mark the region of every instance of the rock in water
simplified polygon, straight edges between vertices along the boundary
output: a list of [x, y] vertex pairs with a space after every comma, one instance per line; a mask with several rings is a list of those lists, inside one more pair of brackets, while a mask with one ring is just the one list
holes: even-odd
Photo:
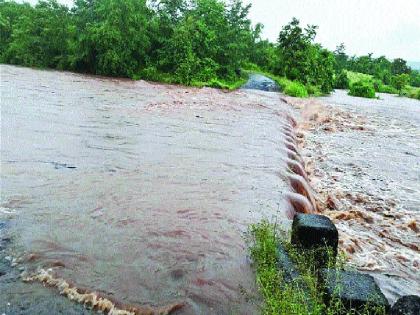
[[[297, 214], [294, 218], [292, 228], [291, 243], [297, 246], [304, 250], [316, 250], [317, 252], [316, 258], [317, 268], [325, 267], [328, 263], [329, 258], [333, 264], [337, 254], [338, 240], [338, 232], [335, 226], [329, 218], [325, 216], [313, 214]], [[329, 254], [325, 247], [329, 247], [333, 252]]]
[[372, 276], [356, 272], [328, 269], [323, 269], [321, 272], [321, 280], [323, 288], [325, 292], [325, 298], [327, 305], [335, 298], [340, 299], [347, 310], [362, 311], [369, 307], [370, 313], [368, 314], [375, 314], [375, 311], [382, 314], [383, 313], [377, 309], [380, 308], [384, 309], [388, 314], [390, 306], [386, 298], [374, 280]]
[[420, 297], [415, 295], [409, 295], [401, 297], [396, 303], [395, 303], [391, 309], [391, 315], [419, 315], [420, 313]]

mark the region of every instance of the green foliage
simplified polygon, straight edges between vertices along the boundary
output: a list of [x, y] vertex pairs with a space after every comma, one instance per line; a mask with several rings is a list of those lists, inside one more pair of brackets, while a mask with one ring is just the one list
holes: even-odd
[[420, 100], [420, 88], [413, 87], [409, 86], [407, 86], [402, 90], [401, 95], [411, 98], [415, 99]]
[[[398, 58], [391, 61], [383, 56], [377, 58], [373, 58], [371, 53], [365, 56], [355, 57], [357, 56], [350, 57], [345, 54], [345, 46], [342, 44], [333, 52], [336, 60], [336, 76], [338, 77], [342, 71], [346, 71], [351, 85], [355, 82], [362, 80], [371, 82], [377, 92], [397, 94], [398, 93], [407, 96], [414, 95], [411, 93], [404, 93], [404, 86], [410, 84], [415, 87], [420, 87], [420, 71], [410, 69], [404, 59]], [[399, 76], [403, 74], [403, 78]], [[409, 76], [408, 82], [407, 80], [407, 76]]]
[[349, 79], [346, 72], [343, 69], [337, 76], [335, 79], [335, 83], [334, 88], [341, 89], [348, 89], [350, 80]]
[[414, 87], [420, 87], [420, 71], [416, 70], [412, 70], [410, 74], [410, 84]]
[[396, 75], [405, 74], [409, 74], [411, 70], [407, 65], [407, 63], [404, 59], [398, 58], [396, 59], [394, 59], [391, 65], [392, 73], [392, 74]]
[[280, 89], [284, 94], [289, 95], [295, 97], [308, 97], [308, 95], [312, 95], [317, 96], [322, 95], [321, 91], [320, 91], [319, 87], [309, 85], [305, 86], [301, 83], [297, 81], [292, 81], [284, 77], [280, 77], [267, 72], [259, 71], [248, 71], [251, 72], [255, 72], [260, 73], [270, 78], [276, 82]]
[[382, 84], [377, 91], [378, 92], [383, 93], [394, 94], [398, 94], [398, 89], [397, 91], [394, 87], [387, 85]]
[[373, 81], [378, 91], [389, 91], [393, 74], [398, 75], [406, 73], [410, 75], [410, 83], [414, 86], [420, 86], [420, 73], [409, 68], [403, 59], [388, 60], [384, 57], [374, 58], [370, 55], [358, 57], [346, 56], [344, 44], [339, 45], [334, 54], [314, 42], [317, 27], [312, 25], [302, 28], [295, 18], [280, 31], [277, 43], [272, 43], [261, 38], [263, 24], [252, 25], [248, 17], [250, 6], [243, 4], [242, 0], [132, 0], [76, 0], [71, 10], [54, 0], [41, 0], [35, 6], [10, 0], [0, 0], [0, 62], [36, 67], [63, 69], [112, 76], [118, 76], [189, 85], [230, 88], [244, 81], [239, 72], [241, 68], [267, 72], [279, 78], [283, 92], [298, 96], [327, 94], [332, 90], [335, 76], [337, 86], [346, 86], [345, 78], [342, 73], [344, 69], [364, 73], [379, 81]]
[[[284, 241], [285, 237], [278, 232], [276, 225], [264, 220], [257, 224], [252, 224], [249, 229], [249, 250], [256, 276], [256, 284], [263, 299], [262, 314], [269, 315], [322, 315], [355, 314], [355, 312], [346, 310], [340, 299], [334, 297], [328, 306], [324, 303], [324, 299], [315, 268], [316, 254], [314, 251], [304, 252], [299, 251], [289, 243]], [[276, 251], [278, 244], [282, 244], [297, 267], [301, 276], [290, 283], [285, 282], [282, 272], [278, 270], [277, 263], [277, 255]], [[343, 269], [345, 264], [343, 255], [340, 255], [335, 263], [332, 258], [332, 251], [327, 248], [329, 260], [328, 266], [331, 268]], [[382, 308], [371, 308], [367, 307], [357, 315], [369, 315], [378, 314], [385, 315], [385, 310]]]
[[285, 94], [290, 96], [297, 97], [307, 97], [308, 95], [308, 93], [305, 86], [299, 82], [292, 82], [289, 84], [287, 84], [283, 91]]
[[347, 77], [348, 75], [350, 85], [358, 81], [363, 81], [361, 80], [368, 81], [372, 81], [373, 77], [372, 75], [361, 73], [350, 71], [346, 71]]
[[320, 96], [324, 95], [324, 94], [318, 86], [314, 86], [314, 85], [307, 84], [305, 87], [308, 95], [316, 96]]
[[375, 91], [372, 81], [362, 80], [361, 80], [351, 84], [350, 87], [349, 95], [367, 98], [376, 98]]
[[278, 40], [278, 61], [273, 70], [276, 75], [284, 76], [293, 81], [299, 81], [305, 84], [319, 86], [323, 93], [328, 93], [332, 90], [333, 86], [334, 69], [335, 61], [333, 54], [319, 45], [313, 43], [316, 33], [317, 27], [309, 25], [305, 30], [301, 28], [298, 20], [295, 18], [281, 30]]
[[403, 74], [395, 75], [392, 79], [392, 86], [396, 89], [397, 89], [400, 95], [402, 94], [402, 91], [405, 86], [408, 85], [410, 78], [408, 74], [404, 73]]
[[[41, 1], [33, 7], [27, 4], [19, 4], [13, 1], [0, 0], [0, 59], [5, 62], [38, 67], [60, 68], [105, 75], [148, 79], [167, 82], [190, 84], [203, 81], [206, 85], [231, 87], [244, 79], [239, 76], [239, 70], [250, 58], [250, 48], [259, 49], [262, 53], [270, 45], [259, 38], [260, 28], [253, 29], [248, 16], [250, 5], [243, 5], [241, 0], [232, 0], [228, 6], [222, 0], [163, 0], [159, 1], [133, 0], [122, 1], [116, 0], [76, 0], [72, 11], [55, 0]], [[270, 58], [268, 53], [263, 59]]]
[[15, 3], [2, 1], [0, 4], [0, 12], [3, 21], [2, 26], [2, 44], [7, 43], [1, 48], [2, 54], [1, 59], [5, 62], [27, 66], [32, 66], [56, 68], [62, 68], [66, 61], [66, 39], [70, 37], [69, 30], [69, 24], [70, 16], [67, 7], [61, 5], [55, 0], [50, 0], [46, 1], [41, 1], [33, 8], [25, 4], [20, 6]]

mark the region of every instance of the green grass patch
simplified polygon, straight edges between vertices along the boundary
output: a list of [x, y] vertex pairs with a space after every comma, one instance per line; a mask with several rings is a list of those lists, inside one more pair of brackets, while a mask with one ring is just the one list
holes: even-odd
[[[200, 87], [209, 87], [221, 89], [232, 90], [238, 89], [240, 87], [245, 84], [248, 79], [248, 75], [249, 74], [245, 73], [240, 76], [231, 80], [226, 80], [218, 78], [214, 78], [207, 81], [196, 81], [194, 80], [190, 82], [189, 86]], [[151, 66], [147, 67], [137, 74], [132, 77], [133, 80], [138, 80], [142, 79], [150, 81], [163, 83], [170, 84], [180, 84], [180, 82], [176, 76], [167, 73], [159, 72], [155, 67]]]
[[420, 100], [420, 87], [418, 87], [406, 86], [402, 91], [402, 96], [403, 96], [415, 99]]
[[393, 87], [389, 85], [381, 84], [383, 85], [380, 85], [377, 91], [377, 92], [381, 93], [394, 94], [398, 94], [398, 90]]
[[371, 75], [345, 70], [346, 73], [349, 80], [350, 85], [356, 82], [361, 81], [371, 81], [373, 80], [373, 76]]
[[205, 82], [195, 81], [192, 82], [191, 85], [197, 87], [209, 87], [228, 90], [234, 90], [239, 88], [247, 82], [248, 78], [249, 77], [244, 75], [233, 81], [222, 80], [220, 79], [213, 79], [209, 81]]
[[298, 97], [303, 98], [308, 97], [308, 92], [305, 86], [299, 82], [291, 82], [290, 84], [286, 85], [283, 92], [287, 95], [295, 97]]
[[[304, 98], [310, 95], [318, 96], [320, 95], [320, 91], [319, 87], [313, 86], [309, 86], [307, 87], [301, 83], [297, 81], [292, 81], [284, 77], [280, 77], [268, 72], [266, 72], [254, 67], [253, 69], [248, 69], [243, 71], [249, 74], [253, 73], [257, 73], [265, 76], [271, 79], [277, 83], [281, 91], [285, 94], [290, 96]], [[315, 93], [313, 94], [309, 93], [308, 91]]]
[[[354, 312], [347, 312], [339, 299], [333, 299], [328, 307], [324, 302], [324, 298], [314, 268], [315, 252], [311, 252], [303, 253], [295, 249], [290, 243], [285, 241], [286, 237], [278, 231], [276, 225], [264, 220], [261, 222], [250, 226], [248, 235], [249, 239], [249, 250], [256, 276], [256, 281], [259, 292], [262, 298], [261, 313], [265, 315], [316, 315], [357, 314]], [[278, 243], [281, 243], [295, 263], [300, 273], [300, 278], [287, 284], [284, 278], [283, 273], [277, 269], [277, 254], [276, 249]], [[343, 268], [344, 264], [344, 257], [340, 254], [335, 263], [329, 260], [329, 267]], [[367, 309], [358, 315], [369, 315], [378, 314], [385, 315], [385, 309]]]

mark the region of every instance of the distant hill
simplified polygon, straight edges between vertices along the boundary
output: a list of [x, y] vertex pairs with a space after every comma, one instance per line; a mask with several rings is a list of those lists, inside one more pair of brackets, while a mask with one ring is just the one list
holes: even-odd
[[420, 70], [420, 63], [418, 60], [417, 62], [411, 61], [407, 61], [408, 67], [409, 65], [412, 69], [419, 70]]

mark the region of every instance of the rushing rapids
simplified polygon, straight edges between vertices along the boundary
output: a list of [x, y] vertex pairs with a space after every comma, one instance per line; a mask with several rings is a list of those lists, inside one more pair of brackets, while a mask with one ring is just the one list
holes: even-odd
[[372, 274], [389, 300], [393, 303], [399, 296], [412, 294], [420, 295], [419, 282], [420, 284], [420, 237], [418, 225], [420, 221], [420, 192], [419, 187], [420, 171], [420, 101], [380, 93], [380, 100], [373, 100], [351, 97], [344, 91], [337, 91], [329, 97], [303, 100], [284, 98], [287, 102], [295, 107], [301, 118], [297, 133], [311, 187], [316, 191], [318, 210], [331, 217], [339, 230], [340, 238], [340, 248], [346, 255], [349, 263], [359, 270]]

